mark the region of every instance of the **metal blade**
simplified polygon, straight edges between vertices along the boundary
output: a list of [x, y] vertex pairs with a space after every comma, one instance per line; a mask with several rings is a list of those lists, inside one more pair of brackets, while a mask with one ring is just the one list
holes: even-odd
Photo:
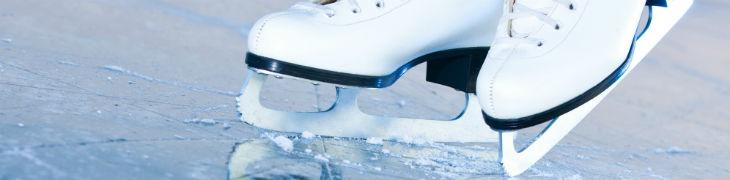
[[454, 120], [447, 121], [420, 119], [383, 117], [371, 115], [361, 112], [357, 104], [357, 99], [360, 89], [350, 88], [337, 88], [338, 96], [334, 106], [331, 110], [324, 112], [308, 113], [277, 111], [262, 107], [259, 98], [262, 88], [267, 75], [257, 73], [249, 69], [248, 77], [241, 94], [237, 99], [239, 112], [241, 112], [243, 121], [258, 127], [278, 131], [299, 133], [306, 131], [319, 135], [341, 137], [358, 137], [362, 138], [375, 137], [386, 139], [412, 139], [436, 142], [497, 142], [497, 133], [489, 128], [483, 121], [479, 104], [475, 94], [466, 94], [467, 104], [461, 116]]

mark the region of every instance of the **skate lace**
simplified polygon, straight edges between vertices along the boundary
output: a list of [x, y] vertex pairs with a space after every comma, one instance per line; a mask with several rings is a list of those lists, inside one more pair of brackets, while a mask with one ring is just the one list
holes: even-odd
[[[510, 10], [506, 17], [507, 23], [508, 37], [504, 38], [497, 39], [497, 43], [522, 44], [533, 44], [539, 47], [544, 45], [543, 39], [532, 37], [530, 37], [530, 33], [520, 33], [514, 29], [514, 21], [520, 19], [530, 17], [534, 17], [544, 23], [555, 29], [553, 30], [560, 30], [561, 27], [558, 21], [550, 17], [548, 14], [530, 7], [526, 5], [516, 2], [516, 0], [510, 0], [511, 5]], [[550, 0], [561, 5], [571, 10], [575, 10], [574, 0]]]
[[[299, 9], [323, 14], [329, 17], [334, 17], [338, 11], [332, 7], [327, 4], [323, 4], [321, 0], [313, 0], [309, 2], [300, 2], [295, 4], [291, 9]], [[353, 14], [361, 13], [361, 7], [357, 0], [343, 0], [349, 4], [350, 9]], [[385, 3], [384, 0], [373, 0], [375, 7], [380, 8], [384, 7]]]

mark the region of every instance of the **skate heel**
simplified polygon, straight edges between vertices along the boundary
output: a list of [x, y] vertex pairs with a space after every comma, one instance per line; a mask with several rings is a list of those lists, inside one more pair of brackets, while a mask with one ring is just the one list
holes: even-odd
[[481, 67], [484, 62], [489, 50], [489, 47], [479, 47], [477, 48], [465, 48], [446, 51], [442, 53], [435, 54], [427, 60], [427, 70], [426, 81], [450, 87], [469, 93], [475, 93], [477, 76]]
[[667, 4], [667, 0], [647, 0], [646, 2], [646, 6], [654, 6], [663, 7], [667, 7], [668, 3]]

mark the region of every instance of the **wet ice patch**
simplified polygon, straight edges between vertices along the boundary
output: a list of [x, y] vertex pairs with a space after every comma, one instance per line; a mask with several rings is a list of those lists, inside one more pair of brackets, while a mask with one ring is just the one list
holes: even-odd
[[284, 136], [278, 136], [270, 139], [278, 146], [278, 147], [287, 152], [291, 152], [293, 149], [293, 143], [291, 140]]

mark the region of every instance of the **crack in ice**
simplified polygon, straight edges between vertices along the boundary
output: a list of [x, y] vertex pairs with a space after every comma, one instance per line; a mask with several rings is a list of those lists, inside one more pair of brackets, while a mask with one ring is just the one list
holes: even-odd
[[191, 91], [204, 92], [216, 94], [225, 96], [234, 97], [240, 96], [238, 95], [240, 94], [236, 92], [220, 90], [207, 87], [190, 84], [176, 81], [165, 80], [156, 78], [143, 74], [123, 68], [123, 67], [112, 65], [101, 66], [102, 69], [109, 71], [118, 73], [132, 77], [138, 78], [147, 81], [155, 83], [165, 84], [186, 89]]

